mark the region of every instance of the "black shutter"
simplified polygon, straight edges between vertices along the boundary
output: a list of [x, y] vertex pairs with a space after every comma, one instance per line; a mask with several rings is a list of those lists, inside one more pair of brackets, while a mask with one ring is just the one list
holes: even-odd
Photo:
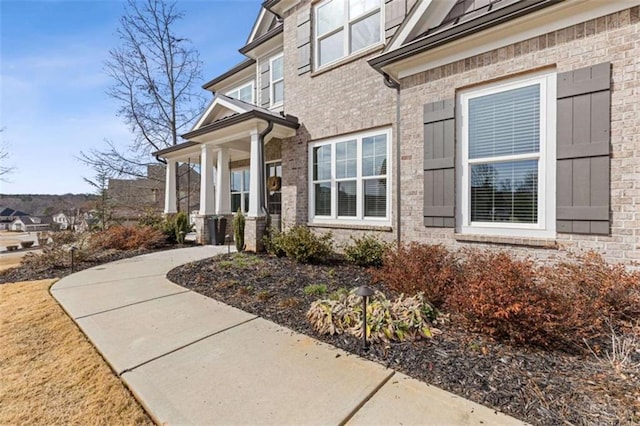
[[302, 75], [311, 71], [311, 20], [309, 11], [305, 11], [298, 14], [297, 21], [297, 39], [298, 65], [298, 75]]
[[269, 59], [265, 59], [265, 61], [261, 63], [260, 68], [261, 94], [261, 101], [260, 105], [265, 108], [269, 108], [270, 104], [270, 63]]
[[454, 99], [441, 101], [424, 105], [424, 227], [455, 227], [455, 173], [454, 164], [455, 142], [454, 107]]
[[589, 67], [558, 74], [557, 79], [557, 219], [557, 232], [564, 233], [599, 234], [609, 234], [610, 186], [610, 100], [611, 66], [608, 62]]

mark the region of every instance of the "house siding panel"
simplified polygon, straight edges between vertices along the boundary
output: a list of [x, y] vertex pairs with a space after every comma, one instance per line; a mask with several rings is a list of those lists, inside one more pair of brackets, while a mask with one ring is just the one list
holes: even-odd
[[[491, 249], [507, 249], [515, 254], [543, 259], [556, 259], [564, 253], [552, 247], [560, 247], [577, 250], [598, 250], [609, 261], [631, 262], [640, 260], [639, 242], [640, 226], [640, 156], [637, 148], [640, 144], [640, 46], [637, 42], [637, 36], [640, 32], [640, 7], [636, 6], [609, 16], [587, 22], [434, 68], [402, 79], [402, 103], [401, 107], [402, 129], [401, 141], [402, 195], [402, 239], [406, 242], [440, 243], [454, 249], [468, 244], [456, 235], [455, 229], [425, 227], [423, 192], [424, 188], [424, 134], [423, 105], [437, 99], [455, 98], [457, 90], [491, 80], [498, 80], [533, 70], [554, 68], [560, 73], [599, 65], [606, 61], [611, 63], [610, 120], [604, 121], [610, 125], [610, 141], [606, 153], [611, 155], [609, 169], [591, 163], [600, 161], [596, 155], [602, 149], [598, 143], [590, 143], [595, 148], [580, 147], [589, 163], [592, 197], [599, 199], [609, 194], [610, 206], [609, 210], [610, 228], [605, 222], [588, 220], [557, 221], [558, 236], [550, 242], [529, 238], [502, 238], [502, 245], [491, 241], [498, 240], [484, 237], [473, 238], [475, 247]], [[602, 117], [607, 118], [596, 106], [591, 115], [591, 141], [602, 139]], [[557, 198], [574, 199], [573, 188], [558, 185]], [[573, 168], [559, 168], [556, 177], [557, 182], [573, 178]], [[563, 145], [558, 140], [558, 152], [574, 149]], [[576, 232], [596, 232], [606, 235], [583, 235]], [[573, 135], [572, 127], [562, 132]], [[551, 248], [532, 248], [543, 244]], [[563, 230], [563, 226], [570, 226], [568, 233]], [[562, 103], [564, 99], [559, 100], [558, 111]], [[565, 120], [559, 113], [558, 120]]]

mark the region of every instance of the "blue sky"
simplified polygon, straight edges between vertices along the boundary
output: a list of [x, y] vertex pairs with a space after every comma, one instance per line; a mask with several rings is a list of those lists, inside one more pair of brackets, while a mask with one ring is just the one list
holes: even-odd
[[[110, 48], [117, 46], [118, 41], [114, 35], [124, 8], [123, 0], [97, 1], [92, 0], [58, 1], [0, 0], [0, 127], [4, 129], [0, 137], [11, 158], [5, 163], [17, 169], [6, 178], [8, 182], [0, 181], [0, 194], [42, 193], [53, 194], [92, 192], [92, 188], [83, 181], [83, 177], [93, 177], [94, 172], [76, 159], [79, 152], [102, 147], [106, 138], [124, 147], [132, 140], [127, 127], [116, 115], [118, 105], [104, 93], [111, 83], [102, 68]], [[176, 28], [176, 34], [191, 39], [203, 63], [203, 83], [222, 73], [243, 59], [238, 50], [245, 43], [259, 11], [261, 0], [178, 0], [177, 6], [186, 15]]]

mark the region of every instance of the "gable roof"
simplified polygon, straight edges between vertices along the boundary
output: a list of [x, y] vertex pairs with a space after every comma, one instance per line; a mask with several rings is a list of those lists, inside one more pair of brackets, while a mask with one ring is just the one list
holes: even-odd
[[246, 44], [249, 45], [255, 40], [267, 33], [281, 23], [276, 15], [263, 5], [260, 10], [250, 34], [247, 40]]
[[255, 64], [256, 63], [255, 59], [247, 58], [224, 73], [218, 76], [206, 83], [202, 85], [202, 89], [209, 90], [215, 85], [243, 70]]
[[10, 209], [12, 208], [5, 208], [1, 211], [0, 212], [0, 216], [12, 217], [17, 216], [29, 216], [29, 214], [21, 211]]

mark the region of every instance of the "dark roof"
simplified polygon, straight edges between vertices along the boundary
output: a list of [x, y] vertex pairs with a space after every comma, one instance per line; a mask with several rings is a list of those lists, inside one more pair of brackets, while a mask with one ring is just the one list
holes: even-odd
[[255, 39], [250, 43], [247, 44], [239, 50], [240, 53], [245, 54], [255, 48], [277, 35], [283, 32], [284, 26], [283, 28], [282, 22], [278, 25], [261, 36]]
[[212, 131], [226, 127], [255, 118], [261, 119], [285, 126], [296, 130], [299, 126], [297, 118], [289, 115], [285, 116], [279, 115], [272, 113], [266, 113], [257, 109], [254, 109], [243, 113], [235, 114], [213, 122], [189, 133], [182, 135], [182, 137], [186, 139], [208, 133]]
[[544, 8], [558, 4], [565, 0], [458, 0], [441, 24], [421, 34], [401, 47], [373, 58], [368, 61], [371, 66], [378, 70], [387, 65], [473, 34], [526, 15]]
[[32, 224], [36, 224], [30, 216], [26, 216], [22, 215], [24, 216], [20, 216], [15, 220], [20, 219], [25, 225]]
[[10, 209], [12, 208], [5, 208], [0, 212], [0, 216], [5, 216], [9, 217], [16, 216], [29, 216], [29, 214], [21, 211]]
[[249, 58], [236, 65], [232, 68], [224, 73], [206, 83], [201, 87], [207, 91], [212, 86], [222, 81], [243, 70], [257, 62], [253, 59]]

